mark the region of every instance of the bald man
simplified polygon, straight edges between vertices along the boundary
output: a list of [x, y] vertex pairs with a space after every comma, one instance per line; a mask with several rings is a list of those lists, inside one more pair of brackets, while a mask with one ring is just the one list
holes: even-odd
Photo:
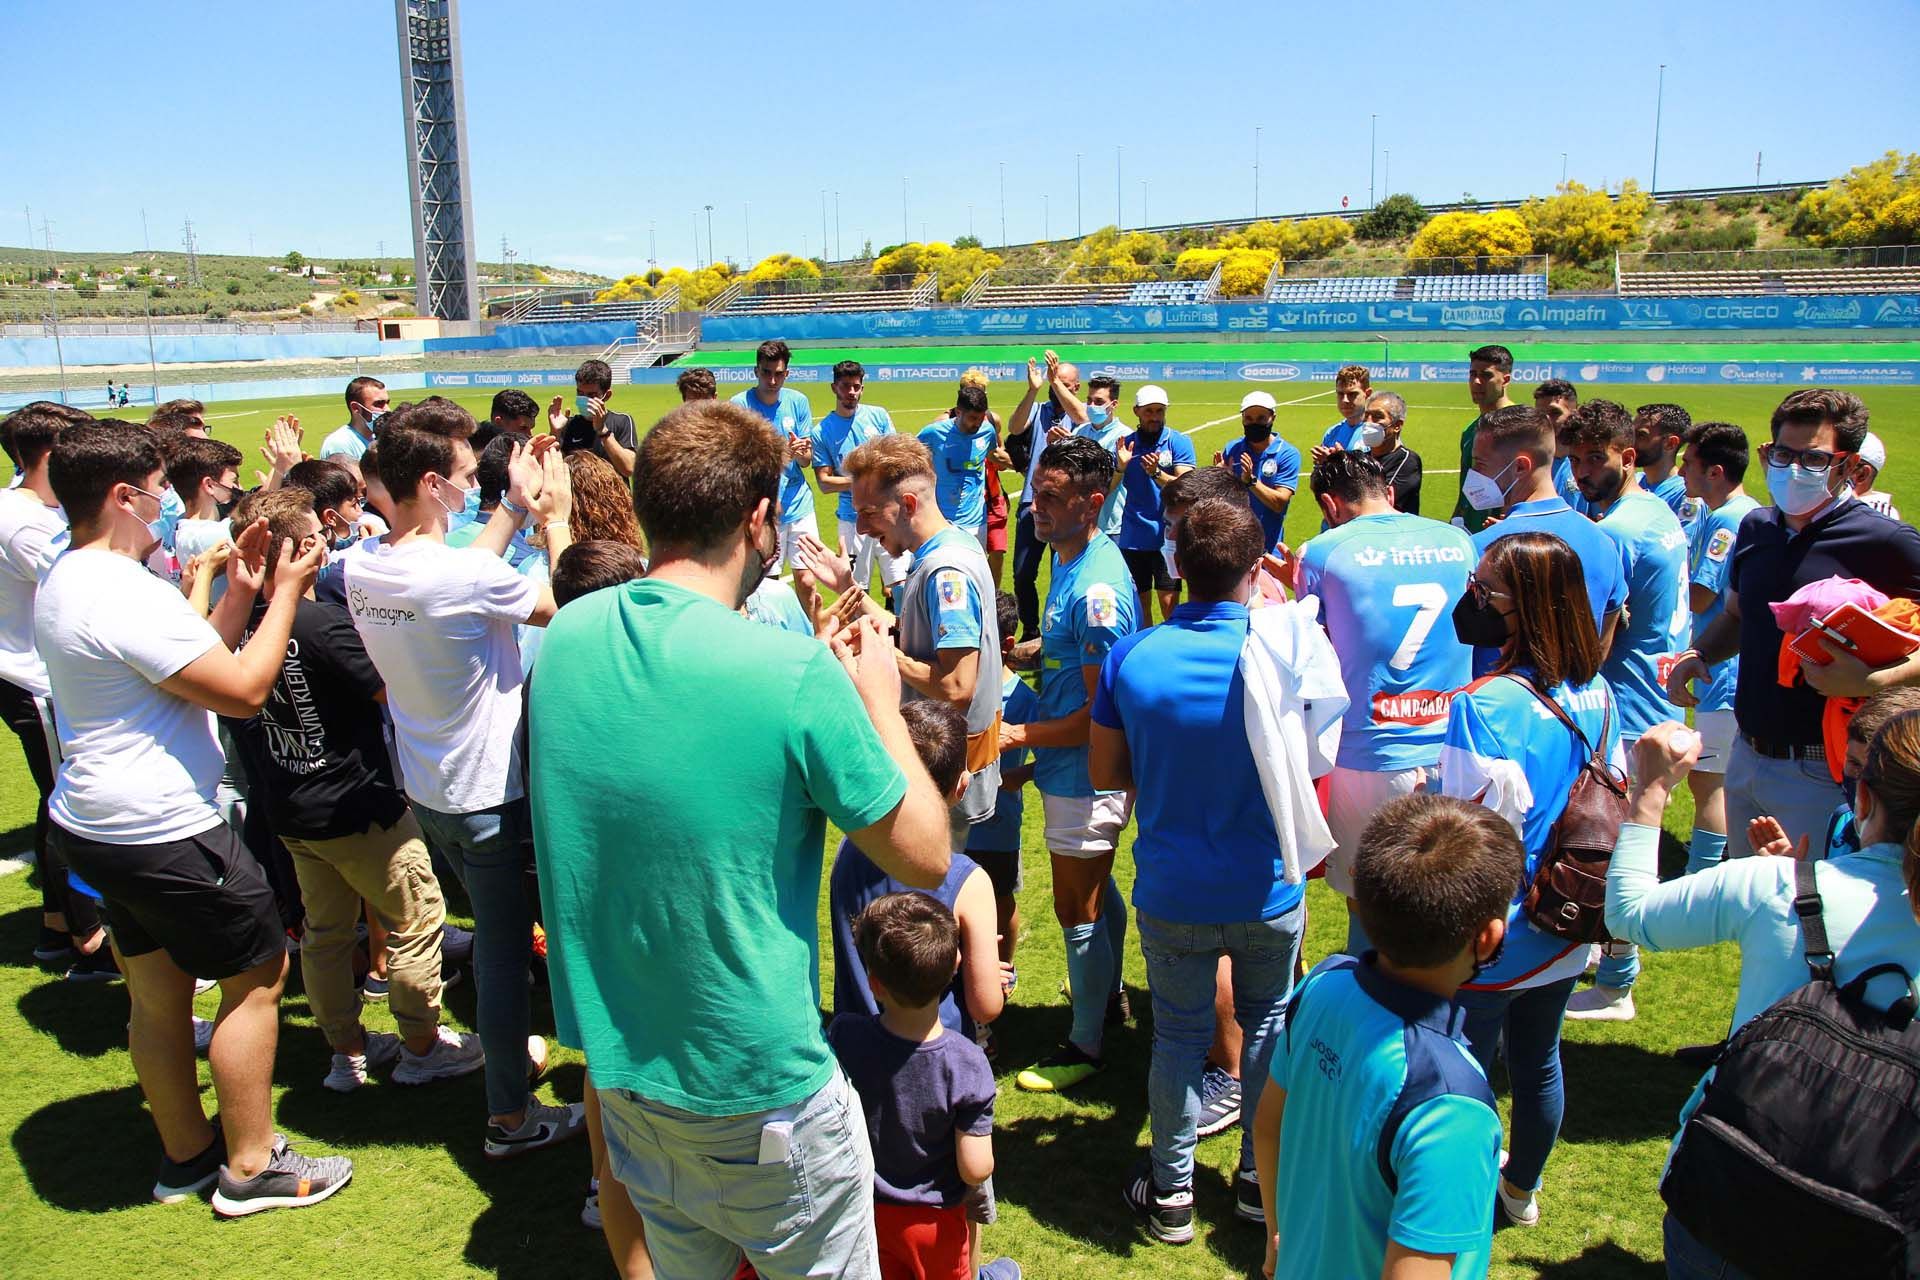
[[1075, 426], [1062, 401], [1062, 390], [1077, 403], [1082, 390], [1078, 366], [1060, 360], [1054, 351], [1044, 352], [1045, 364], [1028, 359], [1026, 394], [1006, 420], [1006, 434], [1010, 439], [1024, 437], [1032, 453], [1020, 494], [1014, 551], [1014, 591], [1018, 604], [1022, 641], [1039, 637], [1040, 615], [1037, 577], [1047, 549], [1034, 533], [1031, 496], [1038, 460], [1048, 444], [1070, 437]]

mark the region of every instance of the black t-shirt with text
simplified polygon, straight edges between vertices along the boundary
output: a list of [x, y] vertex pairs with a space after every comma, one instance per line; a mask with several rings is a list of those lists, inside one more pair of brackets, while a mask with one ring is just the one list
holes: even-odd
[[[384, 687], [344, 607], [304, 598], [296, 609], [284, 665], [262, 712], [246, 721], [229, 720], [255, 790], [250, 800], [265, 805], [273, 832], [283, 838], [330, 839], [367, 832], [372, 825], [391, 826], [406, 810], [406, 800], [397, 782], [376, 694]], [[268, 606], [258, 601], [247, 629], [249, 638]]]

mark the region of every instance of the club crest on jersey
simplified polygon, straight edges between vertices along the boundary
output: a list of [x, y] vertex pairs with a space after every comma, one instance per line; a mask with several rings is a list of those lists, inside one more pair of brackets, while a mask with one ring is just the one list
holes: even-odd
[[1736, 535], [1733, 530], [1722, 528], [1714, 532], [1709, 541], [1706, 554], [1708, 559], [1717, 562], [1726, 560], [1735, 543]]
[[1113, 587], [1103, 583], [1096, 583], [1089, 587], [1086, 596], [1086, 613], [1088, 626], [1098, 628], [1111, 628], [1117, 623], [1117, 597]]
[[964, 575], [958, 570], [947, 569], [939, 572], [936, 576], [936, 586], [941, 603], [945, 607], [957, 607], [963, 598], [964, 582]]

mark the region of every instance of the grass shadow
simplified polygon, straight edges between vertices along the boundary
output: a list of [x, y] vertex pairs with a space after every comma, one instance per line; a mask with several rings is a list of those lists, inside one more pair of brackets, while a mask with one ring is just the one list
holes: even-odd
[[[46, 1104], [26, 1117], [12, 1135], [13, 1148], [34, 1194], [50, 1205], [69, 1212], [104, 1213], [150, 1203], [152, 1172], [158, 1168], [163, 1155], [138, 1086], [132, 1085], [77, 1095]], [[111, 1158], [102, 1159], [102, 1136], [108, 1136], [114, 1149]]]
[[1667, 1272], [1663, 1261], [1640, 1258], [1611, 1240], [1591, 1245], [1572, 1258], [1552, 1260], [1542, 1257], [1527, 1257], [1516, 1252], [1508, 1258], [1508, 1265], [1526, 1268], [1540, 1280], [1664, 1280]]
[[55, 1039], [65, 1052], [94, 1059], [127, 1046], [128, 998], [123, 983], [69, 982], [51, 973], [47, 980], [30, 987], [18, 998], [17, 1007], [26, 1024]]
[[1700, 1068], [1683, 1063], [1668, 1053], [1620, 1041], [1562, 1041], [1561, 1053], [1568, 1103], [1561, 1133], [1562, 1141], [1624, 1143], [1671, 1136], [1677, 1130], [1679, 1110], [1703, 1073]]

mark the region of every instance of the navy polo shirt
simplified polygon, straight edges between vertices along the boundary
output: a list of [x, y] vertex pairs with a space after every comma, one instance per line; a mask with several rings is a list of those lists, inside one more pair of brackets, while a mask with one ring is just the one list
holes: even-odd
[[1091, 710], [1094, 723], [1125, 733], [1136, 793], [1133, 906], [1150, 916], [1182, 924], [1222, 924], [1268, 920], [1301, 901], [1303, 886], [1286, 882], [1281, 846], [1246, 736], [1238, 661], [1248, 633], [1248, 610], [1243, 604], [1190, 602], [1178, 606], [1163, 625], [1121, 637], [1103, 662]]
[[1378, 971], [1371, 953], [1365, 961], [1338, 955], [1317, 966], [1292, 997], [1271, 1063], [1270, 1078], [1287, 1093], [1275, 1189], [1279, 1259], [1275, 1275], [1333, 1280], [1380, 1276], [1390, 1239], [1414, 1251], [1454, 1255], [1454, 1277], [1482, 1277], [1488, 1268], [1501, 1131], [1491, 1088], [1462, 1038], [1463, 1014], [1450, 1000], [1405, 985]]
[[1729, 574], [1729, 589], [1737, 593], [1740, 608], [1739, 663], [1735, 697], [1736, 721], [1741, 731], [1771, 746], [1815, 746], [1823, 743], [1822, 718], [1826, 698], [1802, 682], [1789, 689], [1778, 685], [1777, 670], [1783, 636], [1768, 605], [1786, 600], [1802, 586], [1833, 576], [1858, 579], [1891, 597], [1920, 599], [1920, 532], [1849, 497], [1825, 510], [1797, 533], [1787, 527], [1783, 513], [1772, 504], [1752, 510], [1740, 524]]

